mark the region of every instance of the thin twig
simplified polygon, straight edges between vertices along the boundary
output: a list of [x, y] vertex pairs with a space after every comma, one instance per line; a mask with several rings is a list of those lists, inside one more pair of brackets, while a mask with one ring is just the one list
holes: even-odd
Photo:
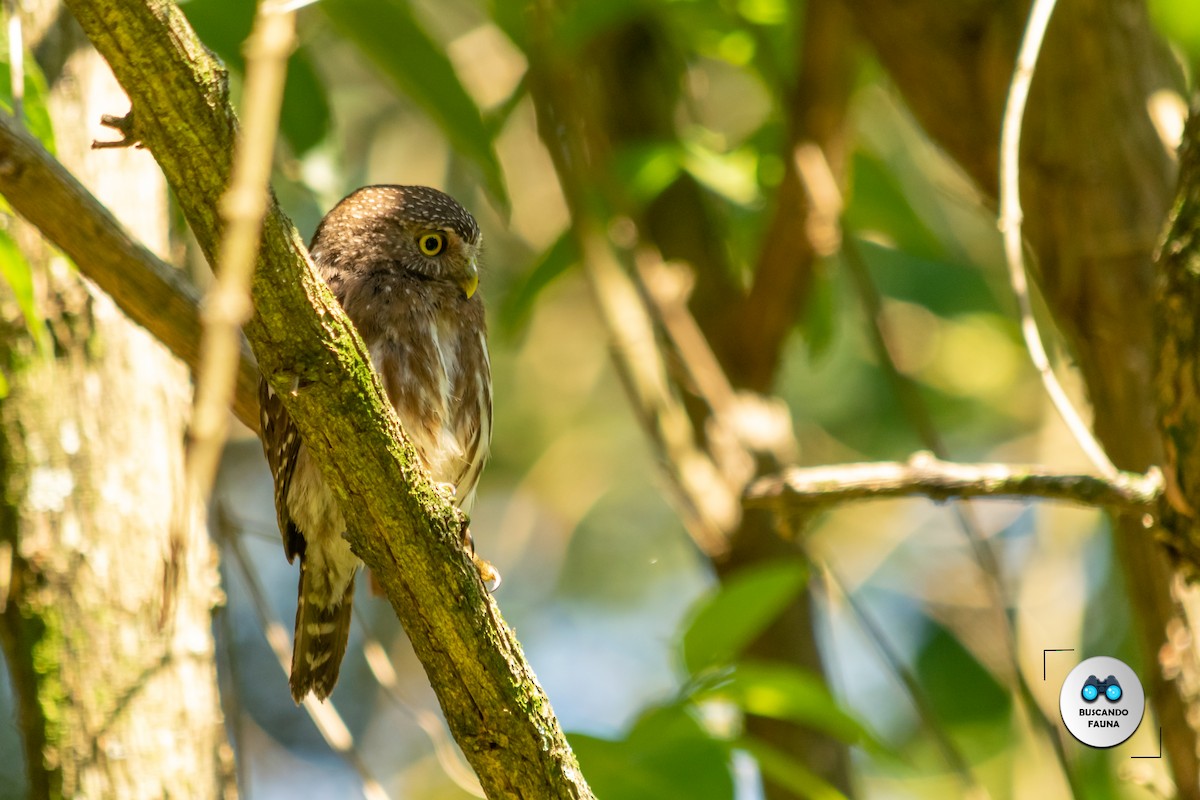
[[904, 687], [919, 717], [948, 764], [958, 776], [970, 800], [981, 800], [990, 796], [972, 771], [968, 762], [939, 719], [928, 696], [913, 673], [908, 669], [900, 655], [895, 651], [882, 628], [848, 589], [844, 582], [827, 561], [816, 559], [806, 549], [806, 554], [811, 562], [820, 566], [820, 573], [826, 586], [836, 590], [843, 598], [861, 627], [875, 645], [882, 659]]
[[851, 501], [904, 496], [923, 496], [935, 501], [972, 497], [1020, 499], [1034, 497], [1144, 513], [1154, 510], [1162, 492], [1161, 474], [1155, 469], [1146, 475], [1119, 473], [1110, 480], [1089, 475], [1056, 473], [1039, 466], [1013, 465], [995, 463], [965, 464], [942, 461], [931, 454], [916, 453], [908, 462], [872, 462], [810, 468], [792, 468], [756, 481], [747, 490], [745, 497], [747, 506], [798, 509], [805, 507], [834, 505]]
[[798, 449], [788, 405], [780, 398], [734, 388], [687, 303], [694, 285], [694, 273], [688, 265], [663, 261], [657, 250], [645, 246], [636, 253], [634, 274], [647, 301], [647, 309], [673, 346], [675, 356], [683, 368], [691, 388], [712, 412], [704, 422], [703, 446], [734, 492], [741, 492], [756, 472], [794, 463]]
[[215, 278], [201, 307], [202, 331], [188, 447], [185, 461], [182, 503], [178, 503], [163, 581], [163, 619], [168, 618], [182, 570], [180, 562], [187, 519], [194, 507], [208, 502], [227, 435], [231, 404], [235, 396], [241, 341], [241, 328], [253, 311], [250, 293], [263, 221], [268, 205], [270, 172], [286, 73], [286, 62], [295, 41], [295, 12], [277, 12], [275, 0], [261, 0], [247, 45], [246, 79], [243, 100], [246, 121], [235, 147], [229, 186], [222, 199], [220, 208], [223, 226]]
[[240, 678], [238, 662], [233, 653], [234, 637], [227, 597], [213, 612], [214, 632], [221, 662], [218, 672], [219, 699], [222, 713], [229, 731], [229, 743], [233, 752], [235, 786], [244, 789], [248, 786], [245, 759], [238, 756], [245, 746], [245, 712], [239, 685]]
[[664, 464], [671, 473], [671, 483], [681, 501], [683, 519], [696, 544], [710, 557], [720, 556], [728, 550], [728, 537], [740, 520], [741, 510], [737, 495], [713, 460], [696, 442], [692, 427], [682, 403], [670, 386], [650, 315], [630, 276], [622, 269], [610, 245], [602, 235], [577, 222], [582, 242], [584, 268], [610, 340], [614, 363], [625, 385], [635, 409], [652, 439], [661, 450]]
[[225, 229], [220, 245], [217, 274], [201, 308], [204, 323], [185, 479], [192, 502], [207, 502], [228, 429], [228, 412], [234, 393], [240, 347], [240, 327], [251, 315], [250, 287], [257, 256], [262, 223], [268, 204], [269, 183], [288, 57], [295, 43], [295, 12], [278, 12], [275, 0], [261, 0], [247, 45], [245, 89], [243, 97], [244, 125], [235, 150], [230, 184], [220, 206]]
[[1019, 157], [1022, 122], [1036, 64], [1048, 24], [1055, 6], [1055, 0], [1034, 0], [1021, 45], [1002, 120], [999, 161], [1000, 171], [999, 199], [1001, 212], [999, 223], [1011, 285], [1019, 307], [1022, 334], [1031, 359], [1055, 408], [1086, 455], [1103, 476], [1113, 478], [1118, 471], [1065, 393], [1051, 366], [1041, 338], [1033, 312], [1024, 259], [1022, 228], [1023, 215], [1019, 192]]
[[[232, 526], [224, 508], [217, 505], [215, 517], [221, 541], [236, 562], [244, 580], [263, 634], [285, 674], [290, 671], [292, 643], [285, 627], [271, 610], [264, 591], [252, 567], [251, 562]], [[362, 782], [364, 795], [370, 800], [387, 800], [388, 795], [355, 748], [353, 736], [331, 702], [318, 702], [310, 694], [302, 705], [323, 738], [332, 750], [340, 755], [358, 774]]]

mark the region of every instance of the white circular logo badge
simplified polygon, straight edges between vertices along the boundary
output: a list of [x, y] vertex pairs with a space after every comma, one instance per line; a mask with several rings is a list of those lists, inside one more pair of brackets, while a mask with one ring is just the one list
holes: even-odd
[[1060, 709], [1064, 723], [1072, 735], [1082, 743], [1095, 748], [1110, 748], [1125, 741], [1138, 729], [1145, 707], [1144, 691], [1136, 675], [1130, 667], [1118, 659], [1102, 656], [1087, 659], [1075, 667], [1066, 678], [1060, 693]]

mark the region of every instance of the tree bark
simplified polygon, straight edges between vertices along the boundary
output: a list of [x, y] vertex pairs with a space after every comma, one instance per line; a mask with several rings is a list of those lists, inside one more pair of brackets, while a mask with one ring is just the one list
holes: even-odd
[[[39, 352], [7, 296], [0, 349], [10, 393], [0, 403], [0, 551], [12, 558], [11, 581], [0, 601], [0, 637], [18, 701], [30, 797], [222, 798], [233, 791], [218, 699], [210, 611], [218, 596], [217, 572], [201, 509], [180, 513], [183, 454], [190, 401], [188, 373], [157, 341], [131, 322], [26, 227], [17, 234], [32, 265], [53, 352]], [[166, 250], [166, 188], [152, 160], [142, 151], [89, 151], [89, 134], [100, 114], [128, 103], [107, 68], [55, 2], [32, 4], [25, 22], [49, 68], [58, 155], [152, 248]], [[181, 579], [164, 621], [164, 570], [172, 556], [182, 565]], [[172, 553], [172, 525], [180, 524], [185, 534]]]

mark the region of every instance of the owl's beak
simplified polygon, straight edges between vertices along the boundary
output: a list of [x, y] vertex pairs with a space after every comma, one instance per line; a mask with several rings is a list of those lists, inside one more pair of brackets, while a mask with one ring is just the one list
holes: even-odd
[[469, 262], [467, 270], [463, 276], [460, 285], [467, 299], [470, 299], [476, 291], [479, 283], [479, 275], [476, 261], [473, 259]]

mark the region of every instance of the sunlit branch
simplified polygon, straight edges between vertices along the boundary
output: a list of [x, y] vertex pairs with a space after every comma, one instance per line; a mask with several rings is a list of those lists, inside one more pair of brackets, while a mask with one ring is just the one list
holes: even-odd
[[207, 503], [228, 431], [228, 410], [235, 393], [241, 328], [253, 312], [250, 291], [258, 251], [263, 219], [268, 207], [269, 185], [288, 60], [295, 43], [295, 12], [277, 10], [275, 0], [261, 0], [246, 48], [246, 68], [243, 97], [243, 123], [235, 149], [230, 184], [221, 202], [221, 215], [224, 227], [214, 279], [201, 306], [203, 327], [184, 480], [192, 502]]
[[799, 509], [830, 506], [853, 501], [910, 496], [922, 496], [935, 501], [974, 497], [1018, 499], [1038, 498], [1136, 512], [1153, 513], [1162, 494], [1162, 478], [1156, 469], [1145, 475], [1122, 472], [1110, 479], [1087, 475], [1052, 472], [1042, 467], [993, 463], [966, 464], [945, 462], [924, 451], [903, 462], [858, 463], [814, 468], [792, 468], [754, 482], [747, 490], [745, 500], [748, 506], [782, 509]]

